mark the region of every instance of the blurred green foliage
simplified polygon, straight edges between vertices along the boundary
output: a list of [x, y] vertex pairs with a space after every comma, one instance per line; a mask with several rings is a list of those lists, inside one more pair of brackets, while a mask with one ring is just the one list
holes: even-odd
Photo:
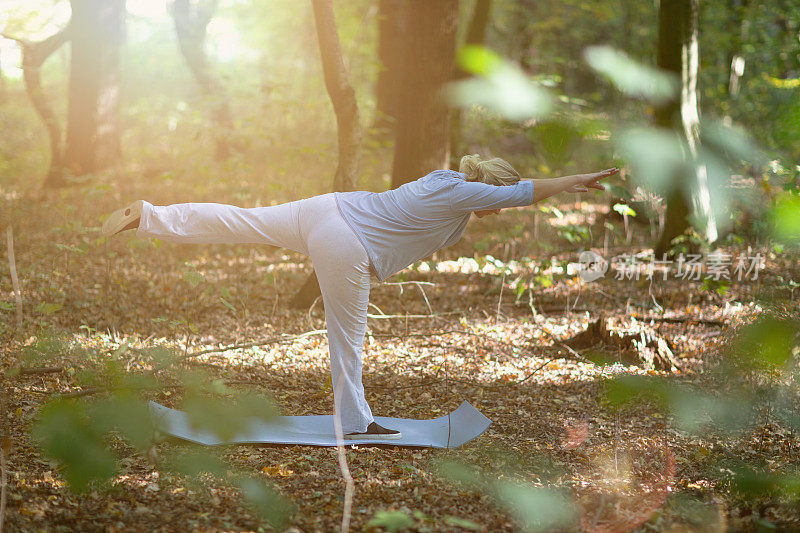
[[[146, 367], [163, 370], [169, 367], [171, 379], [180, 384], [183, 400], [181, 404], [193, 426], [225, 439], [242, 430], [253, 419], [269, 420], [278, 415], [274, 404], [266, 397], [233, 389], [203, 373], [174, 368], [181, 357], [171, 350], [161, 347], [134, 350], [124, 343], [112, 349], [81, 348], [72, 337], [56, 331], [48, 331], [35, 338], [20, 354], [24, 361], [41, 364], [56, 358], [63, 362], [65, 358], [85, 368], [74, 373], [77, 382], [87, 394], [55, 396], [45, 404], [32, 429], [32, 434], [46, 456], [55, 462], [71, 489], [79, 491], [103, 487], [119, 473], [119, 462], [125, 449], [120, 442], [132, 446], [135, 451], [148, 456], [161, 439], [152, 425], [148, 396], [167, 387], [154, 372], [130, 372], [128, 367], [133, 358]], [[284, 524], [292, 507], [270, 486], [222, 460], [219, 452], [195, 449], [189, 453], [168, 454], [158, 462], [161, 469], [194, 478], [213, 475], [238, 488], [254, 508], [276, 527]]]

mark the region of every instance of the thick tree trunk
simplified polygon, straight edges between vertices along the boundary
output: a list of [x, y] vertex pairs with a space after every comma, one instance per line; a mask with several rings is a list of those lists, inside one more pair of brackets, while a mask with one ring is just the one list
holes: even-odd
[[106, 168], [118, 162], [121, 155], [119, 133], [119, 49], [124, 39], [125, 21], [125, 0], [71, 0], [72, 12], [71, 24], [73, 29], [68, 114], [64, 166], [75, 175], [82, 175]]
[[[656, 125], [676, 131], [685, 141], [687, 151], [686, 158], [692, 164], [698, 148], [699, 109], [697, 98], [697, 82], [699, 63], [698, 40], [698, 0], [661, 0], [659, 10], [659, 24], [657, 64], [659, 68], [675, 73], [681, 80], [681, 96], [656, 109], [655, 114]], [[687, 186], [676, 186], [668, 196], [664, 231], [655, 247], [655, 253], [658, 258], [670, 248], [670, 241], [690, 228], [688, 217], [693, 208], [707, 217], [706, 237], [712, 241], [716, 239], [716, 226], [710, 208], [710, 196], [704, 168], [697, 168], [697, 188], [692, 196]], [[686, 179], [681, 173], [672, 178], [681, 181]]]
[[[485, 35], [488, 24], [492, 0], [477, 0], [465, 41], [464, 45], [482, 45], [485, 40]], [[463, 110], [460, 108], [451, 109], [450, 138], [450, 168], [458, 168], [459, 160], [464, 151], [462, 144], [462, 120]], [[466, 78], [469, 74], [457, 66], [455, 78], [457, 80]]]
[[398, 80], [403, 51], [400, 45], [402, 35], [404, 31], [404, 22], [402, 6], [402, 0], [379, 0], [378, 7], [378, 59], [381, 65], [376, 86], [376, 116], [373, 122], [374, 128], [382, 130], [393, 130], [395, 121], [398, 95]]
[[41, 67], [44, 61], [71, 38], [71, 25], [41, 42], [31, 42], [20, 39], [15, 39], [19, 44], [22, 50], [22, 60], [23, 76], [27, 93], [37, 113], [42, 120], [48, 133], [51, 155], [51, 159], [48, 174], [43, 186], [46, 188], [64, 186], [62, 163], [63, 156], [61, 127], [57, 118], [43, 91], [40, 74]]
[[204, 49], [208, 25], [212, 18], [217, 6], [217, 0], [174, 0], [171, 8], [180, 49], [205, 98], [210, 102], [215, 130], [216, 159], [223, 160], [229, 156], [231, 147], [230, 137], [233, 131], [230, 108], [223, 89], [211, 72]]
[[433, 170], [449, 167], [449, 110], [442, 96], [442, 86], [452, 79], [454, 69], [455, 41], [458, 17], [458, 4], [456, 0], [407, 0], [404, 5], [404, 16], [407, 25], [402, 40], [403, 55], [397, 112], [396, 137], [392, 176], [392, 186], [397, 187], [407, 182], [412, 181]]
[[[312, 3], [326, 88], [331, 99], [337, 120], [338, 144], [338, 163], [332, 187], [336, 191], [350, 191], [356, 189], [361, 148], [361, 129], [357, 103], [354, 91], [348, 80], [347, 72], [344, 63], [335, 20], [332, 0], [313, 0]], [[312, 272], [300, 290], [293, 298], [290, 305], [297, 308], [308, 308], [320, 294], [316, 273]]]

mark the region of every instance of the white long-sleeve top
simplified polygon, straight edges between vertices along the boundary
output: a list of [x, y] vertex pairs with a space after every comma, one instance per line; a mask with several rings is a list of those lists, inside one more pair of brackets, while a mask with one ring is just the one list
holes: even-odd
[[521, 181], [514, 185], [500, 186], [465, 181], [463, 174], [447, 170], [439, 170], [394, 189], [379, 193], [362, 191], [334, 193], [341, 215], [355, 233], [366, 250], [378, 279], [382, 281], [414, 262], [458, 241], [463, 234], [472, 212], [528, 205], [533, 204], [533, 182]]

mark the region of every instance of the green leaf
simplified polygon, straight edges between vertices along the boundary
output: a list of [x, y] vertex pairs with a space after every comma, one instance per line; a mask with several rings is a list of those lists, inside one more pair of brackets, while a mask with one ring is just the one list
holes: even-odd
[[726, 125], [718, 121], [702, 121], [700, 125], [700, 135], [702, 145], [713, 148], [715, 152], [726, 155], [730, 159], [737, 161], [744, 161], [756, 167], [765, 162], [765, 157], [756, 144], [744, 129]]
[[605, 396], [612, 406], [620, 407], [642, 399], [642, 398], [659, 403], [664, 405], [667, 395], [660, 381], [641, 376], [627, 375], [623, 375], [605, 382]]
[[437, 466], [437, 470], [445, 477], [451, 480], [459, 482], [463, 484], [467, 487], [474, 490], [485, 490], [485, 483], [481, 477], [472, 469], [464, 464], [453, 461], [445, 461]]
[[183, 280], [193, 287], [197, 287], [201, 282], [205, 280], [204, 276], [199, 272], [192, 270], [188, 270], [183, 273]]
[[634, 61], [624, 53], [606, 45], [600, 46], [591, 46], [585, 49], [584, 58], [589, 65], [599, 73], [609, 78], [619, 90], [631, 96], [645, 98], [657, 104], [663, 103], [675, 97], [680, 86], [676, 77], [670, 73], [658, 70]]
[[85, 490], [91, 481], [107, 479], [116, 473], [115, 456], [105, 447], [102, 431], [91, 423], [80, 403], [73, 401], [55, 401], [45, 406], [40, 419], [33, 428], [33, 433], [44, 453], [49, 457], [60, 462], [62, 474], [73, 490]]
[[774, 238], [784, 244], [790, 244], [795, 245], [800, 244], [800, 196], [787, 194], [779, 198], [770, 213], [769, 217], [772, 222], [772, 228]]
[[457, 54], [457, 62], [462, 69], [473, 74], [486, 75], [501, 67], [503, 59], [494, 52], [482, 46], [472, 45], [467, 45], [460, 49]]
[[140, 450], [146, 450], [152, 442], [153, 430], [147, 403], [137, 395], [126, 391], [119, 391], [107, 399], [96, 402], [91, 408], [90, 415], [97, 427], [104, 432], [119, 431], [128, 439], [131, 444]]
[[139, 352], [140, 356], [150, 359], [157, 366], [168, 365], [175, 361], [180, 356], [173, 349], [162, 346], [154, 346], [140, 349]]
[[446, 95], [449, 101], [453, 106], [468, 107], [474, 105], [480, 105], [512, 121], [522, 121], [536, 117], [543, 117], [550, 113], [553, 107], [553, 100], [549, 93], [520, 69], [517, 65], [505, 60], [497, 59], [488, 51], [482, 51], [475, 47], [470, 47], [463, 53], [464, 61], [475, 69], [479, 77], [453, 82], [446, 87]]
[[233, 312], [235, 313], [236, 311], [236, 307], [225, 298], [224, 297], [220, 297], [219, 299], [222, 304]]
[[191, 476], [195, 476], [203, 474], [211, 474], [223, 477], [230, 468], [218, 456], [211, 452], [202, 450], [181, 451], [167, 457], [165, 463], [168, 468], [179, 473]]
[[745, 362], [748, 366], [758, 368], [772, 368], [784, 365], [792, 358], [797, 332], [800, 328], [800, 324], [792, 320], [772, 317], [762, 317], [743, 328], [737, 339], [735, 350], [739, 360]]
[[284, 498], [273, 488], [261, 481], [250, 478], [243, 478], [238, 481], [238, 485], [242, 493], [255, 510], [275, 527], [281, 530], [285, 527], [289, 515], [292, 511], [292, 507], [288, 501]]
[[40, 302], [36, 308], [36, 312], [47, 315], [52, 314], [62, 309], [63, 305], [59, 303], [50, 303]]
[[264, 398], [249, 394], [240, 394], [234, 399], [229, 398], [222, 401], [218, 398], [208, 396], [198, 391], [189, 391], [183, 404], [183, 408], [193, 428], [208, 431], [214, 434], [222, 440], [229, 440], [247, 428], [252, 419], [269, 420], [276, 416], [276, 410], [273, 404]]
[[371, 520], [367, 523], [367, 527], [381, 527], [390, 532], [398, 531], [413, 526], [415, 522], [413, 518], [406, 513], [401, 511], [378, 511]]
[[14, 310], [15, 307], [13, 303], [2, 301], [0, 301], [0, 309], [8, 311]]
[[498, 484], [496, 488], [496, 497], [500, 503], [515, 515], [525, 530], [530, 531], [549, 531], [568, 527], [575, 521], [576, 515], [573, 506], [563, 495], [551, 490], [504, 481]]
[[621, 203], [617, 203], [613, 205], [613, 210], [618, 213], [622, 216], [630, 216], [635, 217], [636, 213], [629, 205]]
[[581, 134], [576, 128], [562, 120], [548, 120], [541, 121], [533, 128], [529, 132], [530, 136], [540, 145], [542, 153], [546, 156], [548, 162], [551, 166], [560, 167], [564, 165], [569, 159], [577, 148], [581, 140]]
[[685, 166], [685, 158], [681, 141], [675, 132], [656, 128], [629, 128], [615, 136], [615, 144], [623, 159], [631, 163], [633, 174], [633, 178], [639, 183], [649, 189], [660, 193], [665, 194], [678, 185], [676, 178]]
[[443, 518], [446, 525], [459, 528], [468, 530], [479, 531], [483, 529], [483, 527], [476, 523], [469, 520], [452, 516], [447, 515]]

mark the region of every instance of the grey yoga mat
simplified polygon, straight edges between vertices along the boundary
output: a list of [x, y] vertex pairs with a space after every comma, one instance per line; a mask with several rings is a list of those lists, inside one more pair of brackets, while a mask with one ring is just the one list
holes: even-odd
[[[150, 401], [151, 418], [157, 430], [169, 435], [200, 444], [212, 446], [224, 444], [294, 444], [324, 446], [336, 446], [336, 441], [332, 415], [292, 416], [283, 416], [269, 422], [254, 418], [244, 432], [229, 440], [222, 440], [213, 433], [193, 428], [184, 412], [166, 407]], [[458, 408], [449, 415], [427, 420], [420, 420], [384, 417], [374, 417], [377, 423], [386, 427], [399, 430], [403, 438], [392, 440], [345, 440], [344, 444], [388, 444], [402, 446], [455, 448], [481, 435], [490, 425], [492, 421], [465, 400]]]

